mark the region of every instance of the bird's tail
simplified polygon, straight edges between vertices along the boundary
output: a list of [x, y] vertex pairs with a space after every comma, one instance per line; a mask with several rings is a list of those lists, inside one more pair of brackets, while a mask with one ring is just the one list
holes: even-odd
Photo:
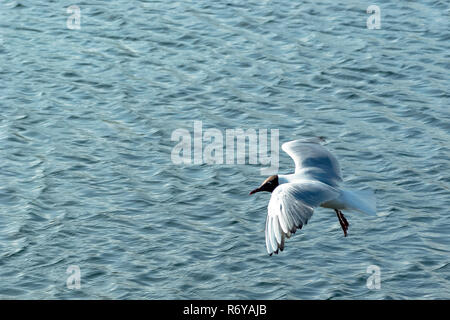
[[350, 210], [355, 210], [360, 212], [369, 214], [376, 215], [376, 200], [374, 192], [370, 189], [363, 190], [344, 190], [344, 196], [346, 204]]

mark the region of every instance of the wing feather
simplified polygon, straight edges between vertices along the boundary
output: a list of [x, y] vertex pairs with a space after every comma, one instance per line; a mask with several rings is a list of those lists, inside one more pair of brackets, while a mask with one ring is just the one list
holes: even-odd
[[337, 198], [339, 195], [339, 191], [331, 186], [319, 181], [304, 181], [302, 182], [288, 183], [280, 185], [273, 191], [268, 206], [268, 215], [266, 221], [266, 227], [265, 231], [267, 251], [270, 255], [284, 249], [284, 245], [285, 237], [289, 238], [298, 229], [302, 228], [312, 216], [314, 208], [327, 201]]
[[296, 140], [284, 143], [281, 148], [294, 160], [295, 166], [295, 173], [303, 175], [306, 179], [317, 180], [332, 186], [337, 186], [342, 180], [341, 170], [337, 159], [324, 147], [320, 143], [320, 138], [311, 138], [313, 139], [301, 140]]

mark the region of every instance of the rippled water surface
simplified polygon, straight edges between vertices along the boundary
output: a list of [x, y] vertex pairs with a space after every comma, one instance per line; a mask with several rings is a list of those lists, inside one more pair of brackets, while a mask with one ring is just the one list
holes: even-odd
[[[450, 225], [449, 166], [450, 114], [449, 110], [450, 56], [449, 9], [447, 1], [376, 1], [381, 10], [381, 30], [369, 30], [366, 25], [368, 2], [360, 1], [84, 1], [1, 1], [0, 15], [0, 298], [21, 299], [204, 299], [433, 299], [450, 298]], [[344, 238], [333, 210], [318, 208], [307, 226], [288, 241], [283, 253], [269, 257], [265, 252], [264, 227], [268, 193], [248, 197], [248, 192], [263, 181], [259, 165], [177, 165], [171, 161], [172, 132], [178, 128], [193, 132], [194, 120], [202, 121], [204, 129], [279, 129], [280, 143], [308, 136], [326, 136], [326, 146], [339, 158], [347, 188], [372, 187], [377, 195], [378, 217], [348, 213], [349, 236]], [[369, 290], [366, 285], [368, 265], [381, 267], [381, 290]], [[81, 269], [81, 289], [72, 289], [66, 287], [67, 267], [76, 264]], [[75, 4], [81, 8], [81, 29], [67, 29], [67, 7]], [[280, 152], [280, 173], [287, 173], [294, 169], [290, 158]]]

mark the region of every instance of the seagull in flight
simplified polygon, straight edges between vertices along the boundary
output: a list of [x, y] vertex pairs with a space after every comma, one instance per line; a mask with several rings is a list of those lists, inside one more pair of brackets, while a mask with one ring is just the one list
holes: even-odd
[[374, 192], [368, 189], [362, 190], [344, 190], [339, 188], [339, 184], [343, 181], [339, 164], [336, 158], [324, 147], [320, 144], [323, 138], [311, 138], [302, 140], [296, 140], [284, 143], [281, 148], [294, 160], [295, 170], [294, 174], [280, 175], [273, 175], [269, 177], [257, 188], [251, 191], [249, 195], [264, 191], [271, 193], [266, 221], [265, 232], [266, 247], [269, 255], [283, 251], [286, 237], [288, 238], [307, 223], [311, 217], [315, 208], [319, 206], [334, 209], [345, 237], [347, 236], [349, 224], [341, 210], [357, 211], [373, 215], [377, 214]]

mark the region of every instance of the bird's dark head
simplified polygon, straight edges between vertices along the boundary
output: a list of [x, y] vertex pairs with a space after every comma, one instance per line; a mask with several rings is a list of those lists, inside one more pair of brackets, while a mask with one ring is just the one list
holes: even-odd
[[264, 191], [271, 192], [279, 185], [278, 176], [279, 175], [273, 175], [269, 177], [261, 184], [261, 186], [251, 191], [250, 194], [251, 195], [255, 193]]

